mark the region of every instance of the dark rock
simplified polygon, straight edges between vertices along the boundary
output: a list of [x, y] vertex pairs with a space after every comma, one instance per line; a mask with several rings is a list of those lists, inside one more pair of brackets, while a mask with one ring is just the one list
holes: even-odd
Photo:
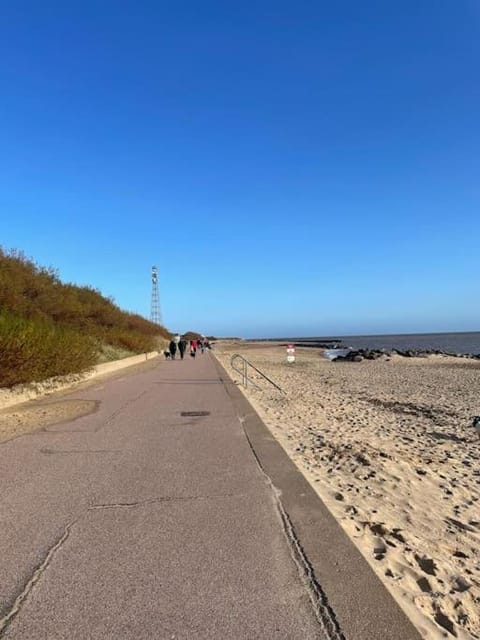
[[441, 355], [462, 358], [469, 358], [480, 359], [480, 354], [466, 354], [454, 353], [437, 349], [376, 349], [366, 349], [352, 349], [345, 355], [340, 355], [332, 359], [332, 362], [359, 362], [358, 357], [367, 360], [376, 360], [382, 357], [388, 358], [395, 354], [403, 357], [410, 358], [414, 357], [421, 358], [425, 358], [431, 355]]

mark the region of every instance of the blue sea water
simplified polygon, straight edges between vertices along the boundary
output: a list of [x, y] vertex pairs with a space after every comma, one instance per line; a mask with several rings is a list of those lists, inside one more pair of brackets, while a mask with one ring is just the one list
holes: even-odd
[[349, 336], [341, 337], [342, 344], [355, 349], [359, 348], [382, 349], [380, 348], [406, 350], [410, 349], [419, 350], [439, 350], [459, 354], [480, 354], [480, 332], [471, 332], [469, 333], [443, 333], [421, 334], [388, 335], [374, 336]]
[[457, 354], [480, 354], [480, 332], [468, 332], [463, 333], [442, 333], [420, 334], [404, 334], [361, 336], [344, 336], [296, 338], [297, 345], [302, 342], [309, 343], [313, 346], [315, 342], [330, 341], [338, 341], [336, 346], [343, 348], [360, 349], [393, 349], [406, 350], [410, 349], [417, 350], [437, 350]]

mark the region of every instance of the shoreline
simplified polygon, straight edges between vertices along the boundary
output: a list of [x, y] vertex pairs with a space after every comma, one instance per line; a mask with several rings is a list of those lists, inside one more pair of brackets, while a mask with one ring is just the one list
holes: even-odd
[[[365, 351], [375, 351], [392, 354], [396, 352], [407, 357], [440, 354], [456, 357], [468, 357], [480, 358], [480, 331], [458, 332], [412, 333], [365, 335], [308, 336], [296, 336], [273, 338], [261, 338], [245, 339], [244, 343], [285, 344], [293, 344], [298, 347], [321, 348], [330, 349], [335, 348]], [[225, 338], [222, 340], [232, 340], [232, 338]]]
[[372, 361], [333, 363], [321, 357], [319, 349], [299, 348], [295, 364], [287, 365], [284, 346], [270, 343], [218, 342], [215, 354], [232, 378], [237, 379], [228, 362], [232, 353], [239, 352], [288, 392], [285, 398], [273, 388], [242, 390], [271, 431], [311, 484], [392, 595], [425, 638], [437, 639], [449, 637], [471, 640], [480, 636], [480, 477], [478, 470], [480, 447], [477, 434], [469, 426], [470, 413], [480, 413], [480, 362], [474, 360], [435, 355], [424, 358], [393, 356]]
[[350, 351], [360, 355], [369, 354], [373, 354], [378, 357], [382, 355], [390, 356], [395, 355], [399, 355], [405, 357], [424, 357], [434, 355], [440, 355], [457, 358], [477, 359], [480, 360], [480, 348], [478, 353], [467, 351], [453, 351], [437, 348], [397, 347], [377, 347], [359, 346], [355, 347], [344, 344], [342, 339], [334, 340], [313, 340], [295, 338], [290, 340], [286, 339], [276, 340], [245, 340], [243, 344], [264, 344], [277, 345], [285, 347], [289, 345], [300, 348], [307, 348], [327, 350], [331, 350]]

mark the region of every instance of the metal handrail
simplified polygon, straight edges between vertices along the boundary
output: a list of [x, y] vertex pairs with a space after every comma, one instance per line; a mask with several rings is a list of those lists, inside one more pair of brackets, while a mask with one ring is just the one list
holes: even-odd
[[[232, 354], [230, 362], [232, 369], [242, 376], [243, 381], [243, 385], [246, 389], [249, 384], [259, 390], [263, 389], [251, 379], [248, 375], [248, 367], [250, 367], [258, 373], [266, 380], [282, 393], [287, 394], [284, 390], [269, 378], [261, 371], [245, 358], [239, 354]], [[237, 368], [236, 363], [237, 359], [242, 362], [242, 368]]]

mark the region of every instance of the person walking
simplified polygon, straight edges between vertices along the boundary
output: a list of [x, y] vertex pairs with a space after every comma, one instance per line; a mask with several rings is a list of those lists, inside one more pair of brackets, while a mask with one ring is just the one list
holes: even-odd
[[195, 358], [198, 344], [197, 340], [193, 339], [191, 340], [190, 341], [190, 353], [191, 357]]
[[169, 350], [171, 355], [171, 359], [174, 360], [177, 349], [177, 345], [175, 341], [175, 340], [172, 339], [169, 344]]
[[183, 360], [184, 358], [184, 353], [186, 349], [187, 343], [184, 339], [181, 339], [178, 344], [178, 347], [181, 359]]

